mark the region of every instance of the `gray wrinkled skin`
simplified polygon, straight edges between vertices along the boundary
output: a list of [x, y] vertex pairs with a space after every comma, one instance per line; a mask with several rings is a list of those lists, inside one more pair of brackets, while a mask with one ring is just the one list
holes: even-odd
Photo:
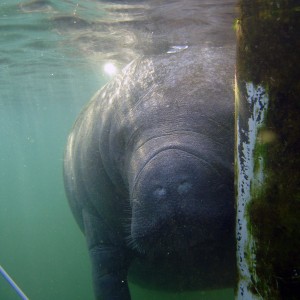
[[79, 116], [70, 134], [65, 154], [64, 173], [66, 191], [73, 214], [86, 237], [93, 269], [93, 276], [96, 299], [130, 299], [127, 283], [127, 274], [134, 283], [151, 288], [178, 291], [193, 289], [211, 289], [229, 287], [234, 284], [235, 268], [234, 218], [233, 166], [234, 122], [233, 78], [234, 72], [234, 44], [215, 45], [211, 43], [196, 44], [176, 53], [164, 53], [144, 55], [134, 60], [108, 84], [96, 94]]

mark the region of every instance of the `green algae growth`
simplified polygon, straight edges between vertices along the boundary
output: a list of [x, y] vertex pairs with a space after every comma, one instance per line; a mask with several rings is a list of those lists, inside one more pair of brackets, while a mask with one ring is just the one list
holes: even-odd
[[[262, 173], [262, 181], [259, 186], [251, 183], [251, 198], [246, 208], [247, 215], [248, 231], [252, 237], [254, 247], [247, 248], [250, 253], [244, 254], [250, 265], [251, 281], [248, 288], [259, 299], [298, 299], [300, 291], [300, 142], [300, 10], [297, 1], [245, 1], [240, 1], [240, 17], [236, 24], [236, 29], [238, 38], [237, 59], [237, 85], [243, 95], [243, 85], [248, 82], [265, 87], [269, 100], [266, 117], [263, 125], [257, 132], [256, 141], [253, 153], [253, 169], [254, 175], [259, 169]], [[237, 114], [242, 120], [246, 104], [240, 102]]]

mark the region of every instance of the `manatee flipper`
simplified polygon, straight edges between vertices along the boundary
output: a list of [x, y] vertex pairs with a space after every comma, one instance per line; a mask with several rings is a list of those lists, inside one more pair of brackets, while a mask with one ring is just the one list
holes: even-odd
[[127, 274], [130, 261], [129, 256], [126, 255], [127, 251], [123, 248], [125, 247], [118, 242], [117, 234], [98, 216], [85, 210], [82, 213], [83, 218], [85, 235], [88, 246], [90, 258], [92, 266], [92, 273], [95, 296], [97, 300], [131, 300], [127, 281]]

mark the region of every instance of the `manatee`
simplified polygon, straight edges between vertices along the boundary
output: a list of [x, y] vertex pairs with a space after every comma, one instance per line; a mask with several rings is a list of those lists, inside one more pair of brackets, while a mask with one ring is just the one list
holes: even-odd
[[128, 280], [145, 287], [161, 290], [175, 291], [215, 289], [233, 286], [235, 278], [234, 197], [233, 152], [234, 146], [234, 108], [233, 83], [235, 47], [191, 47], [181, 51], [137, 58], [126, 67], [95, 95], [79, 116], [69, 136], [64, 159], [64, 180], [67, 195], [71, 209], [86, 239], [92, 266], [93, 282], [96, 299], [130, 299]]

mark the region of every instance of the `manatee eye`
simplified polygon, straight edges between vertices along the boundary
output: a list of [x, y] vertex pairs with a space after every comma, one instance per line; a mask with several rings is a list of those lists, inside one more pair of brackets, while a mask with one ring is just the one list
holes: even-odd
[[184, 195], [188, 193], [192, 187], [192, 184], [186, 181], [184, 181], [180, 183], [177, 189], [177, 190], [180, 195]]
[[165, 197], [167, 193], [166, 189], [160, 186], [161, 187], [157, 187], [153, 192], [154, 197], [158, 199], [162, 199], [165, 198]]

